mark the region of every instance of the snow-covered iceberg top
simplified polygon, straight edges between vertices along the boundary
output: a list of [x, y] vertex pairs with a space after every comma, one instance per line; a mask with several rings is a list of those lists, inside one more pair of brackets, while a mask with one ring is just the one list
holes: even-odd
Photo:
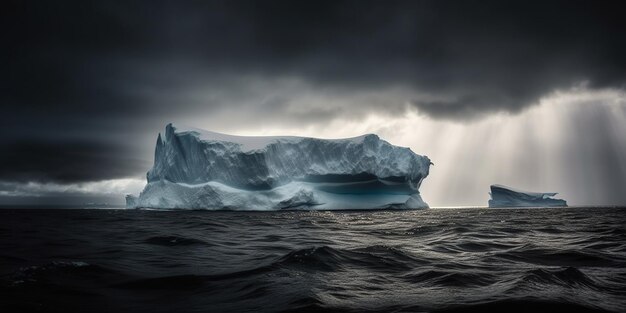
[[557, 193], [551, 192], [532, 192], [524, 191], [502, 185], [495, 184], [490, 186], [491, 192], [490, 191], [491, 198], [489, 201], [489, 207], [558, 207], [567, 206], [566, 201], [561, 199], [557, 199], [551, 198], [557, 195]]
[[235, 136], [211, 132], [195, 128], [168, 124], [163, 135], [159, 134], [156, 145], [154, 166], [147, 174], [148, 184], [139, 197], [127, 196], [127, 207], [168, 208], [268, 210], [290, 208], [335, 209], [399, 207], [404, 208], [418, 208], [427, 207], [419, 195], [419, 187], [429, 171], [430, 161], [427, 157], [415, 154], [408, 148], [394, 146], [372, 134], [351, 138], [334, 140], [288, 136], [265, 136], [259, 137]]

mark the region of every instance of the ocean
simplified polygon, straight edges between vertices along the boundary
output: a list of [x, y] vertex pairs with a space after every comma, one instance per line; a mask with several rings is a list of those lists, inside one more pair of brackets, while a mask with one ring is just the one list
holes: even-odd
[[98, 209], [0, 209], [0, 312], [404, 312], [483, 312], [487, 311], [532, 312], [626, 312], [626, 208], [588, 208], [488, 209], [484, 208], [360, 211], [290, 211], [268, 212], [218, 211], [165, 211]]

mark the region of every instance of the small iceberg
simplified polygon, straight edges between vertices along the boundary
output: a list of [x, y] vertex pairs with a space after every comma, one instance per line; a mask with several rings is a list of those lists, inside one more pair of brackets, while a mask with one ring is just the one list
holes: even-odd
[[490, 207], [566, 207], [567, 205], [566, 200], [551, 198], [558, 194], [556, 193], [528, 192], [501, 185], [490, 185], [491, 192], [490, 193], [491, 198], [488, 203]]

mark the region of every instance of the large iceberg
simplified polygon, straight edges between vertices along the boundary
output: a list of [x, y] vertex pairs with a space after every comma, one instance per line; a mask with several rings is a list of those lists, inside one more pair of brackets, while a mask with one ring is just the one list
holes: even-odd
[[127, 208], [193, 209], [273, 210], [288, 209], [361, 209], [386, 208], [428, 208], [419, 193], [419, 187], [428, 174], [431, 163], [429, 157], [417, 155], [408, 148], [394, 146], [372, 134], [346, 139], [329, 140], [303, 137], [277, 136], [252, 137], [227, 135], [194, 128], [168, 124], [163, 137], [160, 133], [156, 142], [154, 166], [147, 174], [147, 184], [138, 197], [130, 195], [126, 197]]
[[558, 193], [545, 193], [521, 191], [510, 187], [495, 184], [490, 186], [491, 192], [490, 191], [491, 198], [488, 203], [490, 207], [563, 207], [568, 205], [565, 200], [552, 198]]

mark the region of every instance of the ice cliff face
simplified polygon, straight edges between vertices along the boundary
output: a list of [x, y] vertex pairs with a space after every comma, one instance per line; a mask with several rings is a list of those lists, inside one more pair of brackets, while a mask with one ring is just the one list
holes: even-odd
[[327, 140], [302, 137], [255, 137], [233, 136], [168, 124], [163, 137], [159, 134], [156, 145], [154, 166], [147, 174], [148, 184], [138, 197], [127, 196], [127, 207], [168, 208], [269, 210], [295, 208], [323, 209], [380, 208], [388, 207], [409, 208], [422, 208], [428, 206], [422, 201], [418, 190], [423, 180], [428, 174], [431, 161], [426, 157], [415, 154], [410, 149], [394, 146], [372, 134], [348, 139]]
[[546, 193], [528, 192], [515, 189], [501, 185], [490, 185], [491, 193], [490, 191], [491, 198], [489, 201], [489, 207], [558, 207], [567, 206], [566, 201], [561, 199], [552, 199], [558, 193]]

